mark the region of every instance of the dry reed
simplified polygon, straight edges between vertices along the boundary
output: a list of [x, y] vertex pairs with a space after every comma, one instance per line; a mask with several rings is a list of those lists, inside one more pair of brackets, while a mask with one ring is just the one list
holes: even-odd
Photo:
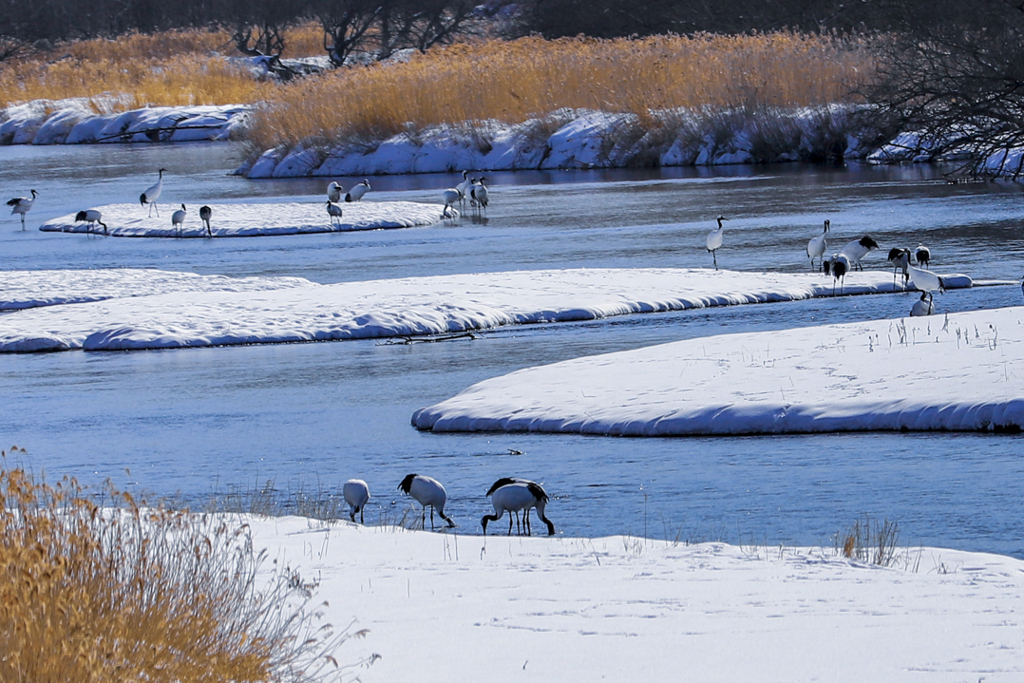
[[52, 487], [35, 481], [21, 469], [0, 469], [0, 680], [10, 683], [140, 681], [189, 683], [203, 681], [307, 681], [310, 649], [332, 643], [328, 630], [314, 628], [304, 609], [309, 597], [308, 589], [290, 570], [279, 568], [270, 580], [256, 578], [264, 556], [255, 554], [244, 528], [234, 528], [219, 517], [141, 508], [130, 495], [108, 489], [103, 507], [69, 478]]
[[[121, 110], [151, 105], [171, 106], [217, 104], [245, 104], [272, 98], [277, 86], [273, 81], [258, 81], [248, 72], [219, 56], [238, 56], [229, 31], [222, 29], [203, 30], [193, 29], [168, 31], [151, 34], [130, 33], [114, 39], [99, 38], [72, 42], [23, 60], [14, 60], [0, 64], [0, 108], [18, 102], [40, 99], [89, 98], [106, 92], [117, 96], [116, 101], [96, 102], [97, 110]], [[323, 54], [322, 30], [318, 24], [307, 22], [285, 30], [285, 57], [302, 57]]]
[[738, 36], [699, 35], [694, 37], [660, 36], [642, 39], [598, 40], [578, 38], [549, 41], [534, 37], [509, 42], [493, 40], [474, 45], [458, 45], [416, 56], [407, 63], [350, 68], [283, 86], [272, 101], [256, 115], [250, 134], [254, 149], [358, 140], [379, 140], [408, 128], [493, 120], [514, 124], [564, 108], [634, 113], [644, 125], [665, 110], [684, 109], [695, 111], [801, 107], [853, 101], [852, 93], [873, 73], [870, 49], [861, 40], [781, 32]]

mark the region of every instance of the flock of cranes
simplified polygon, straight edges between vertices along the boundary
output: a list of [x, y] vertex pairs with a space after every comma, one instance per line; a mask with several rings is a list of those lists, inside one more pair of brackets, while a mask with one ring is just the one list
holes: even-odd
[[470, 178], [467, 170], [462, 171], [463, 180], [453, 188], [445, 189], [441, 196], [444, 202], [444, 208], [442, 214], [442, 219], [455, 216], [449, 213], [449, 208], [454, 209], [455, 203], [459, 203], [460, 209], [464, 209], [465, 202], [468, 197], [472, 207], [482, 214], [487, 208], [489, 202], [488, 191], [486, 184], [487, 180], [484, 176], [474, 179]]
[[[501, 478], [496, 481], [485, 495], [491, 498], [494, 515], [483, 515], [481, 523], [485, 535], [489, 521], [497, 521], [507, 512], [509, 516], [509, 536], [515, 517], [518, 533], [522, 534], [524, 526], [528, 536], [533, 532], [530, 523], [530, 509], [536, 509], [539, 518], [547, 525], [548, 535], [555, 535], [555, 525], [546, 517], [545, 511], [549, 498], [542, 486], [529, 480], [517, 478]], [[444, 511], [447, 495], [444, 486], [432, 477], [413, 473], [406, 476], [396, 488], [422, 505], [421, 528], [425, 528], [426, 510], [430, 508], [431, 530], [435, 527], [434, 516], [435, 510], [450, 528], [457, 525]], [[363, 513], [370, 496], [368, 484], [362, 479], [350, 479], [343, 485], [343, 497], [349, 508], [350, 519], [354, 522], [356, 513], [360, 516], [360, 523], [364, 522]], [[523, 513], [524, 521], [520, 524], [519, 513]]]
[[[849, 242], [826, 259], [831, 222], [825, 219], [822, 232], [808, 240], [806, 251], [813, 269], [815, 259], [819, 259], [819, 267], [824, 273], [833, 275], [833, 296], [838, 283], [842, 294], [846, 273], [861, 269], [861, 260], [870, 252], [879, 248], [878, 243], [868, 235]], [[889, 250], [888, 261], [894, 268], [894, 290], [898, 272], [902, 271], [904, 289], [908, 283], [923, 292], [921, 300], [914, 305], [910, 315], [928, 315], [934, 312], [932, 292], [945, 289], [942, 279], [927, 269], [930, 262], [930, 249], [920, 244], [915, 250], [899, 247]], [[486, 177], [471, 178], [468, 171], [463, 170], [461, 183], [442, 192], [444, 206], [441, 219], [453, 217], [449, 212], [457, 204], [463, 209], [467, 199], [478, 212], [485, 212], [489, 202]], [[342, 202], [359, 202], [371, 189], [370, 183], [365, 179], [346, 192], [335, 180], [328, 184], [326, 208], [331, 223], [339, 223], [343, 215]], [[156, 182], [139, 196], [141, 206], [149, 205], [149, 217], [155, 212], [159, 218], [157, 202], [162, 192], [165, 169], [160, 168]], [[725, 215], [716, 218], [718, 227], [706, 236], [706, 248], [713, 258], [713, 265], [717, 271], [717, 250], [723, 246]], [[20, 213], [23, 231], [25, 227], [25, 217], [39, 194], [33, 189], [30, 197], [11, 198], [6, 204], [12, 208], [12, 215]], [[77, 212], [75, 222], [88, 222], [92, 226], [102, 226], [106, 235], [108, 230], [99, 210], [90, 209]], [[188, 208], [182, 203], [181, 208], [171, 215], [172, 228], [181, 236]], [[212, 237], [211, 219], [213, 210], [208, 206], [202, 206], [198, 212], [208, 236]]]
[[[827, 275], [833, 275], [833, 296], [837, 282], [842, 292], [846, 274], [854, 270], [862, 270], [861, 261], [869, 253], [879, 248], [878, 243], [868, 235], [849, 241], [838, 251], [825, 258], [828, 248], [828, 235], [831, 227], [830, 220], [825, 219], [821, 233], [811, 238], [807, 243], [806, 252], [813, 270], [815, 258], [819, 259], [819, 269]], [[928, 270], [931, 254], [928, 247], [920, 245], [915, 249], [897, 247], [890, 250], [887, 260], [894, 268], [894, 291], [898, 271], [902, 270], [904, 290], [908, 282], [922, 292], [921, 300], [914, 304], [910, 316], [931, 315], [934, 311], [932, 292], [945, 289], [945, 284], [941, 277]], [[718, 216], [716, 229], [706, 235], [706, 250], [712, 254], [714, 267], [717, 271], [717, 251], [723, 244], [724, 230], [723, 221], [728, 220], [723, 216]]]

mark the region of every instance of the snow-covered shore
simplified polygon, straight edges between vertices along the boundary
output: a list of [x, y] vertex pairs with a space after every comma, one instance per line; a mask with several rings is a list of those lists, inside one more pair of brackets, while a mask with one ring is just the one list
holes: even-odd
[[863, 157], [872, 150], [864, 149], [850, 107], [834, 106], [774, 112], [751, 118], [736, 112], [723, 112], [716, 118], [699, 117], [687, 112], [664, 112], [661, 121], [648, 131], [635, 115], [583, 110], [560, 110], [547, 117], [513, 125], [491, 120], [458, 126], [440, 126], [402, 133], [370, 145], [362, 143], [332, 147], [299, 145], [291, 149], [272, 149], [235, 171], [253, 178], [320, 176], [326, 177], [389, 174], [447, 172], [469, 169], [492, 171], [530, 169], [611, 168], [641, 165], [676, 166], [704, 166], [837, 157]]
[[[285, 235], [401, 228], [431, 225], [442, 220], [443, 206], [406, 201], [378, 202], [365, 201], [340, 204], [343, 214], [340, 219], [332, 219], [327, 212], [326, 200], [309, 202], [209, 203], [212, 213], [210, 233], [215, 237], [229, 237]], [[114, 204], [90, 208], [98, 209], [107, 228], [86, 222], [75, 222], [75, 213], [58, 217], [42, 224], [39, 229], [45, 232], [94, 233], [116, 237], [206, 238], [207, 232], [200, 219], [198, 205], [187, 207], [186, 218], [180, 229], [171, 224], [171, 215], [180, 205], [162, 203], [163, 215], [150, 217], [147, 207], [136, 204]]]
[[[617, 680], [787, 683], [820, 680], [841, 683], [1012, 681], [1024, 673], [1019, 617], [1024, 608], [1024, 562], [1009, 557], [920, 547], [897, 553], [901, 561], [887, 569], [837, 557], [831, 548], [736, 547], [718, 543], [689, 545], [624, 536], [601, 538], [470, 536], [340, 524], [329, 526], [293, 518], [243, 518], [251, 525], [255, 549], [294, 566], [305, 580], [316, 579], [326, 622], [368, 632], [332, 653], [362, 681], [580, 681]], [[547, 513], [557, 524], [557, 499]], [[480, 513], [488, 512], [488, 500], [481, 495]], [[469, 529], [477, 528], [477, 520], [462, 520]]]
[[411, 419], [417, 428], [438, 431], [525, 431], [644, 436], [767, 434], [881, 430], [914, 431], [926, 430], [1019, 432], [1024, 426], [1024, 307], [1015, 307], [918, 318], [873, 321], [759, 333], [746, 333], [693, 339], [626, 352], [574, 359], [548, 366], [530, 368], [479, 383], [448, 400], [416, 412]]
[[[155, 279], [145, 290], [151, 295], [116, 298], [13, 312], [0, 317], [0, 352], [143, 349], [328, 340], [453, 333], [516, 324], [587, 320], [619, 315], [832, 296], [833, 278], [815, 274], [747, 273], [701, 269], [577, 269], [469, 274], [303, 286], [290, 278], [284, 287], [275, 288], [276, 278], [250, 289], [185, 286], [157, 271], [132, 277]], [[9, 271], [0, 273], [0, 308], [24, 308], [24, 302], [59, 298], [62, 288], [82, 292], [89, 284], [74, 284], [75, 272], [93, 278], [95, 271], [51, 271], [40, 273]], [[866, 271], [847, 275], [844, 292], [848, 294], [893, 292], [892, 272]], [[947, 276], [948, 287], [971, 287], [968, 276]], [[7, 286], [7, 277], [19, 286]], [[113, 271], [118, 278], [126, 271]]]
[[249, 105], [161, 106], [139, 108], [126, 111], [102, 111], [111, 109], [117, 98], [101, 96], [94, 98], [76, 98], [60, 100], [37, 100], [0, 109], [0, 144], [33, 144], [40, 145], [131, 142], [171, 142], [228, 140], [235, 137], [245, 122], [251, 109]]

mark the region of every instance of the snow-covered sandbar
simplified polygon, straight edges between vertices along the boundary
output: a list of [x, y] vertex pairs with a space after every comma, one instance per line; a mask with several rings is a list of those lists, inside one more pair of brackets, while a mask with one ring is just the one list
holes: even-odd
[[[250, 203], [207, 203], [212, 210], [211, 237], [231, 237], [302, 234], [414, 227], [434, 224], [442, 220], [443, 206], [406, 201], [378, 202], [365, 201], [341, 204], [342, 218], [331, 220], [324, 200], [305, 202]], [[182, 205], [159, 203], [159, 215], [150, 216], [148, 207], [137, 204], [117, 204], [89, 207], [100, 211], [106, 227], [84, 221], [75, 221], [76, 214], [68, 214], [43, 223], [39, 229], [46, 232], [91, 233], [119, 237], [205, 238], [208, 234], [199, 216], [200, 205], [186, 205], [186, 218], [180, 229], [172, 225], [171, 216]]]
[[1024, 424], [1024, 307], [1014, 307], [953, 314], [700, 338], [626, 352], [580, 358], [547, 366], [530, 368], [476, 384], [451, 399], [416, 412], [411, 421], [419, 429], [439, 431], [524, 431], [643, 436], [767, 434], [883, 430], [1020, 431]]
[[[750, 273], [701, 269], [573, 269], [438, 276], [319, 285], [290, 282], [278, 289], [270, 281], [256, 291], [233, 290], [221, 283], [218, 290], [179, 286], [164, 278], [162, 294], [147, 288], [153, 295], [117, 298], [13, 312], [0, 317], [0, 352], [52, 351], [73, 349], [112, 350], [351, 339], [455, 333], [515, 324], [587, 320], [619, 315], [832, 296], [832, 278], [813, 274]], [[845, 284], [846, 294], [892, 292], [892, 272], [850, 273]], [[44, 275], [13, 272], [14, 279], [22, 285], [34, 277], [41, 292], [17, 291], [13, 301], [22, 302], [59, 296], [58, 287], [46, 284]], [[948, 286], [971, 286], [967, 276], [947, 276]], [[11, 288], [3, 279], [13, 274], [0, 272], [0, 300]]]
[[116, 298], [149, 296], [171, 292], [186, 293], [208, 291], [253, 292], [315, 285], [310, 280], [294, 277], [231, 277], [149, 269], [126, 269], [0, 271], [0, 310], [17, 310], [66, 304], [77, 304]]
[[[328, 526], [294, 518], [250, 519], [255, 549], [293, 566], [305, 580], [316, 579], [326, 621], [354, 632], [366, 628], [365, 637], [350, 640], [332, 654], [361, 681], [700, 681], [704, 683], [827, 681], [834, 683], [871, 683], [1013, 681], [1024, 675], [1020, 615], [1024, 610], [1024, 562], [1009, 557], [930, 548], [900, 551], [894, 568], [882, 568], [837, 557], [830, 548], [739, 547], [716, 543], [688, 545], [623, 536], [601, 538], [470, 536], [340, 524]], [[546, 509], [557, 525], [557, 500]], [[457, 520], [476, 529], [478, 520]], [[481, 515], [488, 501], [481, 495]]]

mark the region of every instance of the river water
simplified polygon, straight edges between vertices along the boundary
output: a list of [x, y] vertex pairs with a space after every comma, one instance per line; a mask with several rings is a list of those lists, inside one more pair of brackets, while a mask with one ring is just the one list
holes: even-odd
[[[199, 504], [210, 496], [259, 489], [269, 481], [280, 496], [335, 494], [348, 477], [366, 478], [373, 494], [366, 522], [394, 521], [408, 508], [395, 487], [408, 472], [427, 473], [445, 483], [459, 533], [479, 533], [479, 517], [490, 510], [484, 491], [499, 476], [520, 476], [543, 482], [553, 500], [547, 511], [561, 533], [588, 537], [622, 533], [691, 541], [710, 539], [772, 545], [831, 545], [834, 534], [866, 516], [898, 522], [901, 543], [992, 551], [1024, 557], [1024, 436], [965, 434], [846, 434], [727, 438], [626, 439], [563, 435], [421, 434], [408, 424], [413, 410], [447, 398], [477, 381], [527, 366], [713, 334], [905, 316], [917, 296], [895, 294], [640, 315], [591, 322], [513, 327], [483, 333], [478, 340], [406, 345], [371, 340], [161, 351], [0, 356], [0, 444], [28, 449], [14, 459], [53, 480], [68, 474], [90, 485], [105, 481], [153, 496], [173, 495]], [[0, 269], [148, 267], [213, 274], [302, 276], [321, 283], [440, 274], [569, 267], [709, 267], [702, 241], [720, 213], [729, 218], [718, 265], [735, 270], [808, 270], [804, 247], [828, 217], [836, 246], [868, 232], [884, 247], [929, 245], [937, 272], [963, 272], [977, 279], [1020, 279], [1024, 257], [1020, 187], [1001, 184], [946, 185], [930, 167], [800, 167], [495, 173], [490, 175], [491, 205], [486, 220], [461, 219], [423, 228], [358, 233], [207, 240], [120, 239], [38, 232], [35, 227], [48, 218], [107, 203], [134, 201], [165, 167], [164, 211], [179, 203], [303, 197], [312, 201], [323, 194], [326, 180], [251, 181], [229, 175], [240, 154], [228, 144], [0, 148], [0, 197], [41, 192], [24, 232], [15, 216], [0, 221]], [[457, 176], [425, 175], [369, 179], [374, 189], [366, 200], [439, 201], [440, 190], [455, 184]], [[937, 295], [938, 313], [1022, 304], [1020, 286], [995, 286]], [[867, 258], [881, 268], [884, 254]]]

